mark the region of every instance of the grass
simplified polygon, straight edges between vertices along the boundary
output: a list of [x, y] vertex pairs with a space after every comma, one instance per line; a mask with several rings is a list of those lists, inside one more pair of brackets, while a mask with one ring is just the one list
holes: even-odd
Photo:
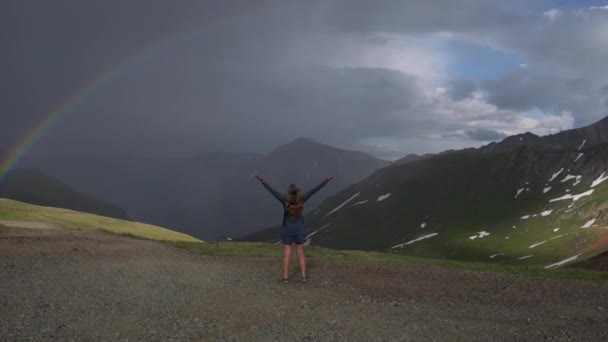
[[[146, 224], [116, 219], [64, 209], [32, 205], [16, 201], [0, 198], [0, 220], [45, 222], [53, 223], [68, 229], [101, 230], [126, 237], [144, 239], [157, 240], [169, 245], [187, 250], [196, 254], [214, 256], [247, 257], [268, 257], [279, 258], [282, 254], [282, 247], [273, 243], [251, 242], [221, 242], [217, 244], [204, 242], [190, 236], [164, 228]], [[369, 262], [390, 262], [453, 267], [465, 269], [494, 272], [502, 272], [554, 278], [562, 278], [608, 282], [608, 272], [597, 272], [573, 269], [545, 269], [540, 266], [526, 265], [522, 266], [475, 262], [470, 262], [433, 258], [428, 258], [381, 252], [353, 250], [339, 250], [310, 245], [306, 249], [306, 256], [311, 259], [356, 261]]]
[[[504, 265], [492, 263], [470, 262], [408, 256], [398, 254], [367, 251], [343, 250], [335, 250], [311, 245], [306, 247], [305, 252], [307, 258], [314, 260], [344, 260], [370, 262], [393, 262], [423, 265], [431, 265], [489, 272], [497, 272], [549, 278], [571, 279], [604, 282], [608, 281], [608, 272], [599, 272], [575, 269], [545, 269], [540, 266], [532, 266]], [[273, 257], [279, 259], [282, 254], [282, 247], [276, 244], [257, 242], [220, 242], [219, 246], [213, 243], [190, 242], [180, 241], [166, 241], [165, 243], [176, 247], [185, 249], [196, 254], [212, 256], [247, 257]]]
[[140, 238], [155, 240], [172, 241], [182, 241], [199, 242], [201, 241], [186, 234], [173, 231], [169, 229], [142, 223], [117, 219], [65, 209], [59, 208], [39, 206], [2, 198], [0, 198], [0, 220], [45, 222], [56, 224], [62, 227], [70, 229], [95, 230], [93, 229], [101, 230], [117, 234]]

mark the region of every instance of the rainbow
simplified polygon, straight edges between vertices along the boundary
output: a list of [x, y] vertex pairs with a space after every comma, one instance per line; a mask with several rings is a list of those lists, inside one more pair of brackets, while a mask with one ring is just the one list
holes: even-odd
[[264, 10], [274, 2], [269, 0], [269, 2], [256, 8], [248, 8], [244, 11], [227, 14], [222, 17], [218, 17], [202, 26], [197, 27], [189, 31], [163, 37], [156, 42], [123, 59], [120, 63], [105, 70], [92, 80], [84, 84], [68, 95], [66, 99], [59, 104], [56, 108], [51, 111], [32, 127], [26, 131], [24, 135], [13, 145], [5, 156], [0, 156], [0, 184], [15, 166], [58, 121], [89, 98], [99, 89], [108, 84], [123, 74], [131, 67], [144, 61], [145, 59], [166, 48], [192, 37], [207, 28], [209, 24], [223, 21], [223, 19], [239, 17], [243, 15]]
[[121, 75], [123, 71], [140, 59], [158, 48], [158, 44], [151, 49], [149, 48], [129, 57], [122, 62], [115, 66], [107, 69], [92, 80], [86, 83], [73, 92], [58, 106], [48, 114], [44, 115], [42, 119], [29, 129], [25, 133], [0, 161], [0, 183], [4, 180], [8, 174], [22, 157], [27, 154], [36, 143], [64, 116], [89, 98], [97, 90]]

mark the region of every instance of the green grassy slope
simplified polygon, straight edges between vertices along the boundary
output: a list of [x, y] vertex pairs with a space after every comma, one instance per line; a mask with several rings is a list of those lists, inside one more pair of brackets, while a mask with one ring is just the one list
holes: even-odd
[[114, 233], [155, 240], [180, 241], [200, 242], [201, 241], [188, 235], [160, 227], [142, 223], [122, 220], [60, 208], [38, 206], [24, 203], [8, 199], [0, 198], [0, 220], [17, 221], [29, 221], [53, 223], [65, 228], [72, 229], [98, 229]]

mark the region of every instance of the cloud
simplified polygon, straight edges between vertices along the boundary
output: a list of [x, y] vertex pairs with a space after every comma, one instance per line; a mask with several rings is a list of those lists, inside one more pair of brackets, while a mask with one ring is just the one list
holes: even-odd
[[529, 23], [516, 30], [507, 30], [494, 33], [494, 40], [504, 48], [513, 50], [525, 55], [528, 66], [514, 71], [497, 80], [487, 80], [482, 83], [482, 89], [488, 93], [488, 101], [500, 107], [523, 111], [538, 108], [548, 113], [566, 111], [573, 113], [577, 125], [588, 124], [605, 116], [608, 110], [602, 94], [602, 88], [608, 75], [608, 70], [604, 67], [608, 52], [608, 45], [600, 43], [608, 24], [608, 16], [583, 10], [563, 12], [558, 17], [539, 21], [535, 24]]
[[[450, 31], [475, 30], [481, 30], [489, 28], [513, 25], [520, 22], [523, 14], [509, 9], [501, 3], [491, 2], [483, 0], [462, 0], [456, 5], [451, 0], [414, 1], [386, 0], [382, 1], [368, 0], [336, 0], [328, 2], [324, 9], [324, 19], [331, 27], [340, 31], [361, 33], [372, 32], [412, 33]], [[453, 10], [455, 6], [458, 6], [458, 10]]]
[[[0, 37], [4, 53], [0, 55], [1, 89], [0, 112], [9, 113], [0, 130], [0, 144], [8, 145], [76, 90], [108, 68], [152, 46], [158, 46], [86, 98], [49, 132], [37, 149], [57, 151], [76, 150], [160, 155], [192, 154], [208, 150], [241, 150], [264, 152], [301, 135], [340, 147], [362, 149], [379, 156], [394, 158], [410, 153], [439, 152], [444, 149], [478, 146], [485, 141], [528, 131], [541, 135], [585, 124], [604, 116], [608, 110], [607, 70], [608, 46], [605, 42], [608, 16], [598, 8], [538, 10], [525, 1], [506, 2], [433, 0], [408, 1], [336, 0], [304, 3], [231, 1], [227, 2], [183, 1], [170, 6], [161, 1], [82, 3], [72, 6], [70, 1], [60, 0], [38, 11], [24, 2], [11, 3], [0, 30], [11, 33]], [[522, 66], [492, 79], [455, 79], [448, 67], [454, 54], [444, 42], [456, 39], [521, 56]]]
[[459, 101], [472, 96], [473, 92], [477, 89], [477, 85], [473, 81], [464, 79], [454, 79], [449, 82], [449, 93], [453, 101]]
[[563, 13], [559, 10], [554, 8], [552, 9], [547, 11], [542, 14], [549, 20], [552, 21], [559, 19], [559, 18], [562, 14]]
[[466, 137], [473, 140], [486, 141], [495, 141], [504, 139], [508, 135], [489, 129], [477, 129], [473, 130], [466, 130], [464, 133]]
[[592, 10], [608, 11], [608, 5], [604, 5], [606, 6], [593, 6], [589, 7], [589, 10], [594, 11]]

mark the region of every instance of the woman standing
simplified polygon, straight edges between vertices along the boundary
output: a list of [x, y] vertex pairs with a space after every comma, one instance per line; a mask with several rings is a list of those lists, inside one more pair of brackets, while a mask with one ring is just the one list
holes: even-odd
[[307, 282], [306, 269], [306, 262], [304, 252], [305, 230], [304, 219], [302, 213], [304, 203], [318, 191], [334, 178], [329, 177], [316, 187], [303, 194], [299, 188], [294, 184], [290, 184], [286, 194], [281, 194], [264, 181], [263, 177], [256, 176], [265, 188], [283, 205], [284, 211], [282, 224], [281, 241], [283, 245], [283, 282], [288, 282], [288, 272], [291, 253], [291, 247], [295, 242], [301, 273], [301, 282]]

